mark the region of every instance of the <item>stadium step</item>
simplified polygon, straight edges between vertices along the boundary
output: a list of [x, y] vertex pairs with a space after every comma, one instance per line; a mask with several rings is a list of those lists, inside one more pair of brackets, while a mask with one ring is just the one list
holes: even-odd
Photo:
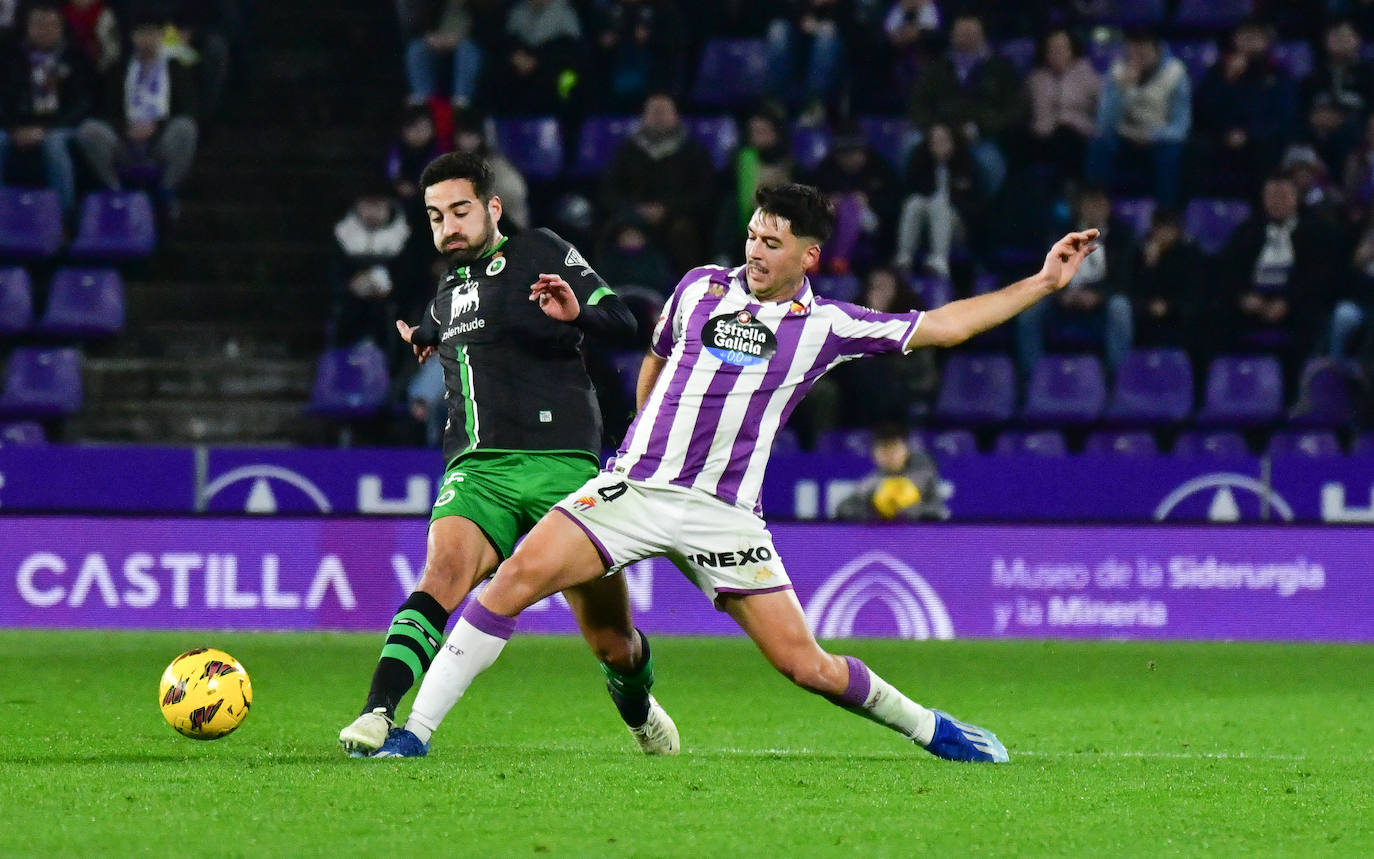
[[336, 434], [334, 427], [306, 414], [302, 402], [261, 399], [224, 401], [212, 400], [172, 400], [118, 399], [93, 402], [81, 415], [71, 421], [70, 432], [74, 437], [89, 440], [168, 444], [213, 442], [325, 444], [332, 442]]
[[314, 375], [313, 362], [291, 360], [210, 358], [194, 362], [143, 358], [102, 358], [86, 360], [84, 367], [84, 384], [88, 396], [112, 400], [141, 398], [146, 401], [156, 398], [238, 400], [269, 399], [299, 401], [309, 395]]

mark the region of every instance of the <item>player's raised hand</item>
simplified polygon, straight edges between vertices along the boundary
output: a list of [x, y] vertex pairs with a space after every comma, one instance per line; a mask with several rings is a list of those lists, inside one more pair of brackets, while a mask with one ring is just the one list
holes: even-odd
[[1059, 240], [1050, 250], [1045, 259], [1041, 274], [1051, 285], [1053, 289], [1060, 289], [1070, 282], [1084, 259], [1098, 247], [1095, 241], [1099, 235], [1098, 229], [1089, 229], [1078, 232], [1071, 232]]
[[396, 320], [396, 324], [398, 332], [404, 341], [412, 345], [413, 351], [417, 358], [418, 363], [422, 364], [435, 353], [435, 347], [421, 347], [413, 343], [413, 336], [420, 326], [411, 326], [400, 320]]
[[552, 319], [564, 322], [571, 322], [577, 318], [580, 313], [580, 305], [576, 296], [569, 284], [558, 274], [541, 274], [537, 282], [531, 285], [530, 301], [538, 301], [541, 310]]

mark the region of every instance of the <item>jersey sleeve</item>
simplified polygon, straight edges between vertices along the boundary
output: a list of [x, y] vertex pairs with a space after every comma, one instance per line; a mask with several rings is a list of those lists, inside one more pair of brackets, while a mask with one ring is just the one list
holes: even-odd
[[690, 271], [679, 281], [660, 314], [652, 335], [650, 343], [651, 351], [660, 358], [667, 358], [676, 342], [682, 335], [682, 316], [683, 296], [688, 286], [698, 280], [714, 268], [698, 268]]
[[591, 266], [577, 248], [547, 228], [537, 230], [551, 244], [549, 265], [551, 269], [541, 269], [543, 273], [559, 274], [570, 286], [582, 306], [595, 306], [607, 296], [614, 295], [614, 291], [607, 283]]
[[436, 314], [435, 303], [432, 299], [427, 305], [422, 318], [419, 323], [417, 331], [412, 334], [412, 345], [422, 347], [437, 347], [439, 343], [440, 324]]
[[844, 358], [851, 359], [895, 352], [903, 354], [909, 351], [905, 346], [918, 327], [923, 316], [922, 311], [894, 314], [875, 311], [868, 308], [842, 302], [835, 302], [831, 305], [837, 312], [831, 330], [839, 342], [839, 351]]

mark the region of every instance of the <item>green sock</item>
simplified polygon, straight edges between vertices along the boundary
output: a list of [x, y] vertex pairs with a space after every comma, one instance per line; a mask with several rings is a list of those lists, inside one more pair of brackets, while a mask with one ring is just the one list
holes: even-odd
[[642, 647], [642, 664], [630, 674], [623, 674], [604, 662], [599, 665], [607, 681], [607, 688], [624, 722], [631, 727], [640, 727], [647, 721], [649, 708], [649, 694], [654, 681], [653, 661], [647, 636], [638, 630]]

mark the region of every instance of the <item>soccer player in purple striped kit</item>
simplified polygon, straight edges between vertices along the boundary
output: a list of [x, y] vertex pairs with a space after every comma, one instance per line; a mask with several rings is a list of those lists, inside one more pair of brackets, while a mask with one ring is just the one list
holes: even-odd
[[887, 314], [814, 295], [804, 272], [815, 264], [836, 218], [830, 202], [813, 187], [794, 184], [759, 190], [748, 230], [745, 265], [731, 269], [711, 265], [692, 270], [680, 281], [663, 312], [638, 379], [639, 412], [611, 466], [553, 508], [503, 564], [480, 597], [470, 602], [420, 688], [405, 728], [395, 728], [382, 749], [394, 756], [422, 756], [435, 729], [478, 674], [491, 666], [514, 631], [518, 613], [551, 594], [595, 579], [649, 556], [666, 556], [749, 635], [772, 665], [795, 684], [895, 731], [943, 759], [1005, 763], [1009, 755], [995, 734], [911, 701], [855, 657], [831, 655], [816, 643], [761, 515], [759, 494], [773, 438], [817, 378], [844, 360], [929, 346], [953, 346], [1001, 323], [1066, 285], [1094, 247], [1097, 230], [1069, 233], [1051, 248], [1039, 273], [998, 291], [922, 312]]

